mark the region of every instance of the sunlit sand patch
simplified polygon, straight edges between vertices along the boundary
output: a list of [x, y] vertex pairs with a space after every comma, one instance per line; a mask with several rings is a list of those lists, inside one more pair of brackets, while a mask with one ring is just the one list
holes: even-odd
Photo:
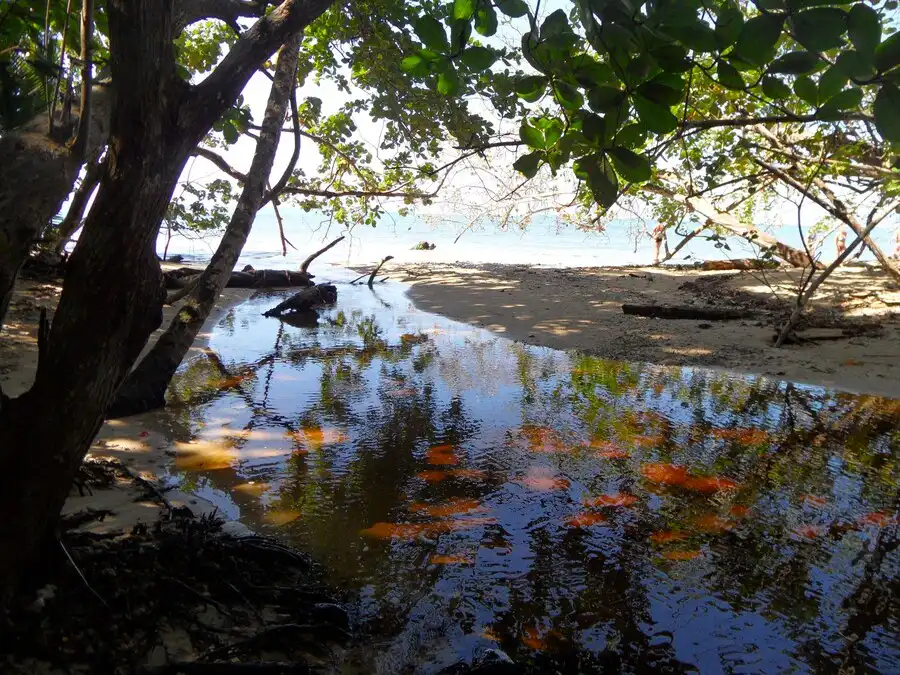
[[283, 525], [298, 519], [301, 515], [300, 511], [289, 509], [274, 509], [265, 512], [263, 519], [266, 523], [278, 526]]
[[585, 507], [626, 507], [631, 506], [638, 502], [638, 498], [634, 495], [625, 493], [618, 493], [614, 494], [606, 494], [591, 498], [585, 499], [583, 503]]
[[671, 551], [666, 551], [661, 553], [662, 557], [670, 561], [687, 561], [696, 559], [702, 556], [704, 554], [699, 550], [675, 550]]
[[653, 544], [661, 545], [676, 541], [681, 541], [689, 538], [689, 534], [685, 532], [674, 530], [661, 530], [651, 534], [648, 538]]
[[581, 512], [567, 518], [564, 522], [566, 526], [574, 528], [586, 528], [600, 525], [604, 525], [608, 523], [608, 518], [601, 513], [593, 512]]
[[105, 440], [107, 447], [114, 448], [131, 452], [147, 452], [151, 447], [145, 442], [136, 439], [115, 437], [106, 439]]
[[239, 453], [233, 448], [219, 442], [205, 441], [195, 441], [190, 443], [176, 442], [174, 446], [177, 453], [175, 460], [175, 464], [177, 468], [190, 471], [225, 469], [235, 465], [239, 458]]
[[683, 466], [679, 465], [663, 463], [652, 463], [641, 465], [641, 472], [644, 477], [651, 482], [668, 486], [679, 486], [684, 484], [688, 480], [689, 476], [687, 468]]
[[262, 482], [249, 481], [237, 485], [232, 489], [238, 492], [256, 497], [259, 497], [267, 491], [270, 487], [270, 483]]
[[429, 563], [435, 565], [470, 565], [474, 564], [474, 559], [467, 555], [435, 554], [429, 557]]

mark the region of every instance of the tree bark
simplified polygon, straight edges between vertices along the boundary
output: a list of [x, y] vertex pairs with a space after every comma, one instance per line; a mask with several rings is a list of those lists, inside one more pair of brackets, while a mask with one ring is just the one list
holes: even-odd
[[0, 602], [9, 597], [25, 571], [39, 562], [42, 544], [51, 539], [75, 473], [101, 424], [110, 401], [153, 330], [160, 326], [164, 294], [160, 268], [154, 252], [155, 238], [177, 180], [192, 150], [239, 94], [253, 73], [286, 40], [324, 12], [331, 0], [286, 0], [245, 32], [208, 78], [195, 87], [178, 78], [174, 57], [171, 13], [173, 0], [146, 2], [108, 0], [106, 7], [109, 25], [110, 63], [113, 81], [129, 85], [116, 88], [109, 137], [109, 160], [78, 246], [70, 259], [67, 278], [31, 390], [13, 400], [0, 395], [0, 465], [15, 478], [0, 494]]
[[259, 138], [248, 176], [232, 217], [215, 253], [196, 285], [166, 331], [125, 380], [108, 412], [110, 418], [135, 414], [165, 405], [165, 393], [172, 378], [213, 308], [221, 292], [232, 277], [232, 271], [247, 239], [257, 212], [261, 205], [280, 137], [282, 124], [295, 83], [299, 51], [299, 33], [287, 40], [280, 51]]
[[83, 224], [84, 213], [91, 196], [99, 184], [104, 170], [104, 161], [98, 158], [88, 163], [84, 179], [72, 194], [68, 210], [56, 234], [53, 248], [56, 253], [62, 253], [73, 236]]

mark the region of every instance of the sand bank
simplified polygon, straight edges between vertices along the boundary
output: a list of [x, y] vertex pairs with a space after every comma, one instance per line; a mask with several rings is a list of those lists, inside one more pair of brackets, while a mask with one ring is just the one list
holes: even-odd
[[[882, 326], [876, 335], [776, 348], [771, 345], [775, 329], [791, 309], [800, 270], [757, 272], [716, 272], [643, 267], [550, 269], [516, 265], [404, 264], [385, 267], [392, 280], [403, 280], [411, 285], [409, 295], [418, 308], [483, 327], [505, 337], [537, 345], [584, 351], [611, 359], [683, 366], [701, 366], [773, 377], [845, 390], [900, 398], [900, 293], [881, 271], [863, 266], [840, 269], [814, 298], [814, 323], [821, 325], [858, 321], [876, 322]], [[712, 322], [653, 319], [623, 315], [622, 303], [752, 308], [757, 314], [750, 320]]]

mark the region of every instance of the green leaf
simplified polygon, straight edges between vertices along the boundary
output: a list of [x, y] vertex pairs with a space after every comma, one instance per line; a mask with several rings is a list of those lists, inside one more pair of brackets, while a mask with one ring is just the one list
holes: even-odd
[[739, 36], [744, 25], [743, 13], [737, 5], [729, 3], [722, 6], [719, 11], [715, 26], [715, 35], [718, 48], [722, 50], [735, 43]]
[[596, 86], [610, 83], [616, 81], [616, 77], [611, 67], [606, 64], [591, 60], [586, 60], [575, 67], [573, 74], [575, 80], [582, 88], [589, 89]]
[[603, 206], [609, 208], [614, 204], [618, 196], [618, 179], [609, 162], [601, 152], [580, 158], [575, 164], [575, 171], [577, 176], [587, 182], [595, 200]]
[[797, 78], [793, 87], [794, 93], [802, 100], [814, 106], [818, 104], [818, 88], [815, 82], [806, 74]]
[[649, 160], [644, 156], [636, 153], [624, 147], [612, 147], [608, 152], [618, 173], [628, 181], [634, 183], [644, 182], [650, 179], [651, 175], [651, 166]]
[[472, 32], [472, 24], [467, 20], [454, 20], [451, 25], [451, 55], [455, 55], [463, 50], [467, 44]]
[[769, 14], [762, 14], [751, 19], [744, 24], [734, 49], [735, 53], [739, 55], [745, 60], [755, 65], [764, 65], [773, 57], [776, 44], [781, 34], [784, 19], [783, 15]]
[[681, 45], [664, 45], [658, 48], [651, 50], [651, 54], [657, 63], [663, 64], [664, 69], [669, 72], [678, 73], [687, 72], [693, 67], [693, 63], [688, 57], [687, 52]]
[[819, 80], [818, 87], [819, 100], [825, 102], [840, 92], [849, 79], [845, 72], [839, 66], [833, 66], [824, 72]]
[[736, 90], [743, 90], [747, 86], [738, 70], [728, 63], [724, 61], [720, 61], [717, 65], [717, 72], [718, 80], [725, 88]]
[[556, 101], [564, 108], [568, 110], [577, 110], [581, 108], [584, 103], [584, 98], [580, 91], [571, 85], [561, 81], [555, 81], [553, 85]]
[[528, 102], [534, 102], [541, 98], [545, 91], [546, 87], [549, 82], [548, 78], [541, 76], [525, 76], [515, 82], [515, 92], [522, 98]]
[[454, 96], [460, 91], [460, 82], [456, 71], [452, 67], [439, 74], [437, 84], [437, 89], [440, 94], [447, 96]]
[[894, 84], [883, 84], [876, 97], [874, 103], [875, 126], [884, 139], [893, 142], [900, 142], [900, 90]]
[[539, 130], [530, 124], [524, 118], [519, 130], [520, 139], [528, 146], [537, 149], [545, 149], [546, 145], [543, 133]]
[[779, 78], [769, 75], [765, 75], [762, 80], [762, 88], [765, 95], [772, 99], [786, 99], [791, 97], [792, 91], [790, 87], [783, 81]]
[[768, 70], [772, 73], [795, 74], [804, 74], [812, 72], [820, 62], [820, 58], [817, 54], [807, 51], [796, 51], [787, 53], [773, 61]]
[[476, 10], [475, 17], [475, 30], [480, 34], [487, 37], [493, 36], [496, 32], [498, 27], [498, 21], [496, 12], [491, 5], [483, 5]]
[[623, 100], [625, 96], [625, 92], [614, 87], [606, 86], [600, 86], [592, 88], [588, 93], [588, 102], [591, 108], [598, 112], [605, 112], [610, 109], [619, 105]]
[[513, 164], [513, 168], [520, 172], [527, 178], [532, 179], [537, 173], [541, 162], [545, 155], [542, 151], [536, 151], [520, 156]]
[[572, 30], [568, 22], [567, 14], [561, 9], [558, 9], [547, 16], [540, 28], [540, 37], [543, 40], [557, 36], [572, 34]]
[[404, 72], [411, 73], [417, 70], [421, 70], [420, 66], [426, 65], [424, 61], [420, 55], [412, 55], [405, 58], [401, 61], [401, 68]]
[[669, 108], [650, 101], [640, 96], [634, 96], [633, 103], [641, 121], [647, 129], [658, 134], [663, 134], [671, 132], [677, 127], [678, 121]]
[[475, 12], [475, 0], [454, 0], [452, 8], [452, 15], [454, 20], [470, 20]]
[[671, 78], [658, 76], [652, 80], [641, 85], [637, 90], [640, 95], [653, 102], [669, 106], [677, 104], [683, 99], [684, 83], [680, 78], [674, 76]]
[[818, 111], [817, 117], [823, 119], [833, 119], [839, 116], [842, 111], [858, 108], [862, 101], [863, 92], [861, 88], [853, 87], [844, 90], [831, 97]]
[[686, 47], [700, 53], [707, 52], [713, 52], [716, 48], [716, 38], [713, 29], [704, 22], [698, 19], [693, 21], [679, 24], [669, 25], [668, 24], [662, 27], [665, 32], [682, 43]]
[[881, 39], [881, 21], [877, 12], [866, 4], [858, 3], [853, 6], [847, 15], [847, 26], [849, 37], [856, 50], [865, 54], [873, 54]]
[[634, 123], [624, 126], [616, 135], [616, 141], [621, 145], [634, 148], [642, 146], [646, 141], [646, 130], [644, 126], [638, 123]]
[[528, 13], [528, 5], [522, 0], [500, 0], [496, 6], [504, 15], [514, 18], [518, 18], [524, 16]]
[[892, 35], [879, 44], [875, 51], [874, 64], [878, 72], [885, 72], [900, 64], [900, 31]]
[[591, 113], [587, 113], [582, 121], [582, 130], [583, 134], [590, 142], [604, 146], [607, 136], [607, 127], [605, 119], [598, 115]]
[[418, 18], [414, 23], [414, 30], [416, 34], [425, 46], [436, 51], [445, 53], [449, 51], [449, 45], [443, 25], [438, 20], [431, 16], [425, 16]]
[[540, 72], [545, 73], [549, 73], [549, 69], [546, 64], [537, 59], [534, 51], [540, 44], [538, 40], [532, 38], [532, 33], [529, 31], [522, 35], [521, 41], [522, 53], [528, 63], [534, 68]]
[[820, 7], [794, 14], [791, 18], [794, 38], [802, 45], [812, 51], [820, 52], [842, 46], [844, 42], [842, 37], [847, 27], [847, 13], [843, 10], [833, 7]]
[[498, 57], [492, 49], [479, 46], [470, 46], [462, 53], [462, 61], [467, 67], [476, 72], [484, 71], [491, 67]]
[[555, 144], [561, 137], [565, 129], [564, 125], [559, 119], [553, 118], [544, 118], [539, 120], [539, 122], [544, 122], [543, 130], [545, 146], [549, 148]]
[[837, 67], [850, 78], [865, 80], [871, 79], [875, 74], [875, 68], [872, 58], [854, 50], [848, 50], [840, 53], [836, 61], [835, 66]]
[[223, 126], [223, 135], [226, 142], [229, 145], [237, 142], [240, 136], [240, 132], [236, 125], [231, 121]]

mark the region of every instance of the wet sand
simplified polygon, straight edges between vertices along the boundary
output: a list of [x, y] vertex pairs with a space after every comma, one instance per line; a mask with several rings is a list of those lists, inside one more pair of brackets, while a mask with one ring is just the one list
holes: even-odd
[[[877, 322], [883, 327], [879, 334], [775, 348], [771, 345], [775, 330], [791, 308], [800, 271], [736, 272], [711, 272], [658, 268], [580, 268], [554, 269], [515, 265], [422, 264], [386, 266], [385, 274], [410, 284], [409, 296], [418, 308], [483, 327], [505, 337], [536, 345], [583, 351], [610, 359], [682, 366], [701, 366], [751, 374], [757, 374], [855, 392], [900, 398], [900, 292], [881, 271], [861, 266], [839, 270], [818, 292], [813, 303], [816, 324], [854, 321]], [[622, 314], [622, 303], [753, 308], [758, 313], [750, 320], [712, 322], [652, 319]]]

